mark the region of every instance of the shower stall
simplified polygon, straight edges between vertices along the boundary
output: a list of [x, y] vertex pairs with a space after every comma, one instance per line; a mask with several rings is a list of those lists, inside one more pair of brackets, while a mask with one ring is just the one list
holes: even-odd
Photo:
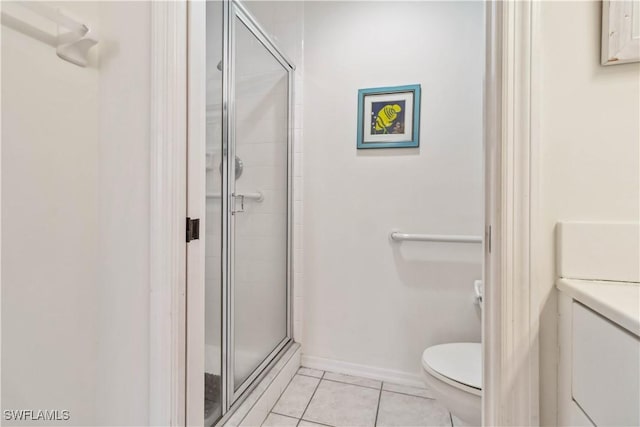
[[293, 64], [285, 57], [244, 6], [234, 1], [206, 1], [206, 38], [203, 61], [206, 91], [205, 112], [191, 110], [189, 114], [205, 116], [205, 152], [195, 153], [207, 160], [189, 166], [202, 165], [206, 190], [196, 196], [205, 199], [205, 214], [200, 223], [200, 244], [204, 244], [204, 374], [204, 419], [204, 426], [213, 425], [236, 407], [292, 342], [291, 287], [292, 141], [292, 112]]

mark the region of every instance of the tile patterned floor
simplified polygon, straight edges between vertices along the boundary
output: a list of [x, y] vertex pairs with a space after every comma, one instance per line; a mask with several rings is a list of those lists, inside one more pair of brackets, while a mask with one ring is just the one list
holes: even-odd
[[400, 427], [453, 426], [452, 416], [432, 395], [427, 389], [400, 385], [363, 378], [301, 367], [281, 396], [262, 425], [264, 427], [284, 427], [288, 426], [309, 427]]

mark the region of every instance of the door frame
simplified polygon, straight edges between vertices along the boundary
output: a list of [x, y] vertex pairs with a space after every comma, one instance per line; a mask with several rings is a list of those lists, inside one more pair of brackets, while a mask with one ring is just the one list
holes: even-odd
[[[538, 321], [539, 305], [534, 266], [538, 255], [535, 237], [540, 229], [536, 214], [539, 210], [538, 87], [539, 1], [487, 1], [486, 12], [487, 67], [485, 78], [485, 221], [485, 314], [482, 327], [483, 337], [485, 392], [483, 402], [483, 424], [533, 426], [539, 423]], [[187, 0], [175, 0], [167, 2], [151, 2], [152, 43], [151, 86], [151, 190], [150, 326], [149, 419], [151, 425], [192, 425], [197, 418], [186, 415], [203, 413], [203, 399], [186, 397], [200, 395], [203, 390], [192, 385], [203, 380], [187, 381], [187, 363], [204, 368], [203, 352], [187, 352], [187, 347], [197, 349], [203, 327], [193, 323], [187, 328], [187, 302], [203, 293], [204, 286], [190, 278], [187, 292], [187, 257], [202, 256], [203, 247], [193, 240], [187, 252], [185, 240], [187, 157], [187, 137], [204, 139], [193, 126], [194, 115], [188, 116], [188, 105], [194, 108], [203, 101], [193, 97], [193, 83], [202, 85], [202, 81], [187, 80], [187, 49], [201, 49], [204, 38], [188, 37]], [[204, 306], [189, 304], [189, 323], [204, 315]], [[191, 0], [192, 7], [204, 3], [200, 0]], [[194, 387], [187, 391], [187, 382]]]
[[150, 242], [149, 345], [149, 425], [178, 426], [186, 422], [186, 288], [186, 186], [187, 120], [187, 1], [167, 1], [163, 2], [151, 2], [151, 28], [150, 171]]
[[485, 288], [482, 332], [484, 393], [483, 406], [483, 425], [498, 426], [539, 426], [539, 343], [538, 339], [539, 307], [535, 266], [538, 255], [536, 236], [540, 235], [539, 212], [539, 108], [538, 96], [540, 81], [538, 46], [539, 42], [540, 2], [528, 0], [488, 1], [485, 6], [486, 30], [486, 57], [484, 111], [485, 213], [485, 247], [484, 278]]
[[[186, 28], [187, 40], [187, 80], [185, 96], [188, 100], [185, 113], [188, 123], [186, 144], [187, 156], [185, 165], [187, 178], [187, 216], [191, 218], [200, 218], [200, 232], [206, 234], [206, 200], [200, 196], [206, 193], [206, 159], [197, 153], [206, 153], [206, 75], [202, 73], [193, 73], [193, 69], [206, 69], [206, 1], [185, 2], [187, 10]], [[188, 285], [186, 301], [186, 333], [185, 386], [185, 425], [200, 425], [204, 414], [205, 333], [205, 249], [204, 238], [180, 244], [188, 246], [185, 259], [186, 281]], [[221, 216], [226, 211], [227, 195], [226, 189], [227, 173], [227, 164], [222, 162]], [[222, 357], [220, 370], [225, 370], [228, 362], [226, 358], [226, 332], [222, 326], [221, 347]], [[225, 406], [228, 400], [223, 383], [222, 387], [221, 406]], [[222, 133], [225, 138], [228, 130], [222, 118]], [[222, 290], [221, 301], [225, 300], [227, 296], [223, 285]], [[222, 280], [226, 280], [226, 269], [221, 269]], [[227, 8], [223, 4], [223, 18], [227, 12]], [[225, 310], [221, 315], [221, 323], [226, 315]], [[224, 39], [222, 44], [226, 44], [228, 40]], [[226, 310], [226, 303], [221, 305]], [[223, 48], [223, 56], [227, 52]], [[227, 89], [223, 86], [223, 92]]]

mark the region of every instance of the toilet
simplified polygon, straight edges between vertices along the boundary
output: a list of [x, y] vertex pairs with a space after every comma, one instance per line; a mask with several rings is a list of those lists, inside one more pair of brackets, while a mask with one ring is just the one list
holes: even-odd
[[449, 343], [429, 347], [422, 354], [422, 364], [425, 383], [432, 392], [435, 398], [441, 403], [455, 416], [468, 425], [473, 426], [481, 425], [482, 370], [482, 351], [480, 343]]
[[[422, 362], [424, 381], [436, 399], [446, 407], [455, 416], [469, 426], [481, 426], [482, 370], [482, 343], [466, 342], [461, 343], [449, 343], [437, 345], [427, 348], [423, 353], [421, 362]], [[476, 279], [474, 286], [476, 303], [482, 309], [483, 290], [482, 281]]]

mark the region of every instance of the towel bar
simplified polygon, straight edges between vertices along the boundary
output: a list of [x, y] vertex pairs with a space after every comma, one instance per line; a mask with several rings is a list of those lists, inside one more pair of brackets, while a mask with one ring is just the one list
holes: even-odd
[[472, 243], [482, 243], [483, 240], [481, 236], [465, 235], [440, 235], [418, 234], [395, 232], [391, 232], [390, 237], [392, 241], [413, 241], [436, 242]]

